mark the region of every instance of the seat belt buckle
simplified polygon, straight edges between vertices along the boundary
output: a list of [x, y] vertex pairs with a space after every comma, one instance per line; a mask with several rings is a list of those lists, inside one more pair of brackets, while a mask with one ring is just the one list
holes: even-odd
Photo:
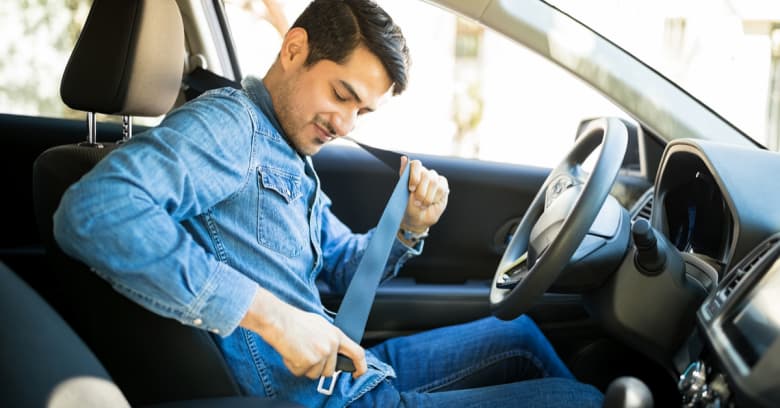
[[[317, 388], [317, 392], [324, 395], [329, 396], [333, 393], [339, 375], [342, 371], [338, 371], [334, 372], [334, 374], [330, 377], [320, 376], [319, 383]], [[325, 380], [330, 378], [330, 382], [326, 389], [325, 387]]]

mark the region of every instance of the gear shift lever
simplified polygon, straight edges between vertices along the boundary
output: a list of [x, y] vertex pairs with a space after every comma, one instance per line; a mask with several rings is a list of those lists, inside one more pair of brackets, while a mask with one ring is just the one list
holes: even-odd
[[606, 392], [604, 400], [603, 408], [653, 408], [653, 400], [652, 395], [648, 387], [639, 379], [632, 377], [619, 377], [611, 382]]

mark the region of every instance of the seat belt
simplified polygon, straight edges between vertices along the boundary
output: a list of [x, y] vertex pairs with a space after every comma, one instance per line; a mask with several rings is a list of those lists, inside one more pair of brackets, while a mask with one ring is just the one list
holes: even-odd
[[[347, 289], [333, 324], [357, 344], [361, 342], [369, 314], [390, 253], [406, 209], [409, 198], [409, 188], [410, 165], [408, 161], [389, 199], [354, 275]], [[331, 378], [329, 385], [325, 386], [326, 377], [321, 377], [317, 389], [320, 394], [331, 395], [341, 371], [355, 372], [353, 361], [339, 353], [337, 361], [336, 371]], [[392, 169], [400, 163], [401, 154], [365, 145], [350, 139]]]
[[204, 92], [211, 89], [215, 89], [223, 87], [231, 87], [237, 89], [243, 88], [240, 83], [218, 75], [201, 67], [197, 67], [182, 78], [182, 90], [187, 101], [194, 99]]
[[[377, 290], [409, 200], [409, 181], [410, 165], [408, 161], [391, 195], [360, 262], [347, 289], [333, 324], [359, 345], [362, 340], [367, 321]], [[203, 69], [199, 68], [194, 72], [184, 77], [184, 87], [188, 101], [209, 89], [227, 86], [241, 89], [240, 84]], [[340, 372], [355, 372], [353, 361], [339, 353], [337, 360], [336, 371], [330, 379], [329, 385], [325, 385], [327, 377], [321, 377], [317, 387], [318, 392], [325, 395], [332, 395]], [[402, 155], [398, 153], [369, 146], [347, 138], [374, 156], [395, 171]]]

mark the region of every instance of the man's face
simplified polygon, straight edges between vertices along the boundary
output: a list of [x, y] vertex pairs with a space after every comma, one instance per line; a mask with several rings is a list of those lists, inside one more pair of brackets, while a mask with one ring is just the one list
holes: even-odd
[[308, 67], [290, 63], [285, 73], [285, 78], [273, 98], [276, 113], [289, 141], [297, 151], [305, 155], [315, 155], [324, 144], [338, 137], [347, 135], [354, 127], [358, 116], [374, 111], [390, 94], [392, 83], [378, 57], [362, 46], [358, 46], [342, 65], [329, 60], [322, 60]]

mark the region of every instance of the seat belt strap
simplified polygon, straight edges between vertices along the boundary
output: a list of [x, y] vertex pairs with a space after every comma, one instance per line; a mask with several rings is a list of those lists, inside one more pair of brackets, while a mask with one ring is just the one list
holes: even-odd
[[[409, 200], [409, 188], [410, 165], [408, 161], [393, 191], [344, 296], [333, 324], [359, 345], [361, 342], [369, 314], [386, 265]], [[337, 358], [336, 370], [326, 388], [325, 384], [326, 378], [321, 376], [317, 388], [318, 392], [325, 395], [332, 395], [339, 375], [342, 371], [355, 372], [353, 361], [340, 353]], [[351, 140], [393, 169], [400, 163], [400, 154], [368, 146]]]
[[[390, 197], [368, 245], [347, 289], [336, 317], [334, 324], [350, 338], [357, 343], [361, 342], [370, 310], [378, 287], [409, 200], [409, 177], [410, 167], [408, 162]], [[356, 142], [360, 146], [392, 168], [399, 165], [401, 155], [396, 153], [364, 145]], [[337, 362], [337, 370], [348, 371], [355, 371], [352, 360], [340, 355]]]

